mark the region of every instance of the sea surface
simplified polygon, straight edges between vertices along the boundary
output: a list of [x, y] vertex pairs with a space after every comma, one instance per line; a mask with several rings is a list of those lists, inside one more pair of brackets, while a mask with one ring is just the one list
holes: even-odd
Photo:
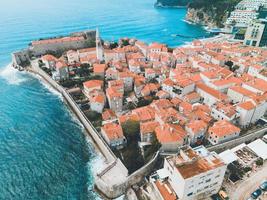
[[[202, 38], [207, 34], [202, 27], [188, 24], [183, 21], [186, 12], [185, 8], [175, 9], [155, 9], [153, 0], [18, 0], [0, 0], [0, 7], [0, 200], [23, 200], [34, 199], [38, 200], [57, 199], [71, 200], [86, 199], [95, 199], [99, 198], [93, 190], [93, 174], [102, 162], [100, 157], [91, 144], [84, 136], [82, 127], [63, 102], [59, 94], [44, 84], [36, 77], [23, 72], [18, 72], [10, 67], [10, 53], [23, 48], [27, 46], [29, 42], [35, 39], [67, 34], [79, 30], [99, 28], [103, 39], [115, 40], [121, 37], [134, 37], [147, 42], [157, 41], [166, 43], [171, 46], [177, 46], [196, 38]], [[175, 37], [176, 33], [183, 37]]]

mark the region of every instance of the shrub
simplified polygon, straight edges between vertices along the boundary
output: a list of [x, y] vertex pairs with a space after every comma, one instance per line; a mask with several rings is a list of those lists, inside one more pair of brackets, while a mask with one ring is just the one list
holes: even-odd
[[250, 167], [245, 167], [244, 166], [243, 171], [246, 173], [252, 170], [252, 168]]
[[87, 111], [89, 112], [85, 112], [85, 114], [88, 119], [88, 120], [93, 121], [97, 121], [101, 120], [102, 117], [101, 114], [94, 111]]
[[263, 160], [262, 159], [258, 159], [256, 162], [257, 167], [258, 166], [262, 166], [263, 164]]

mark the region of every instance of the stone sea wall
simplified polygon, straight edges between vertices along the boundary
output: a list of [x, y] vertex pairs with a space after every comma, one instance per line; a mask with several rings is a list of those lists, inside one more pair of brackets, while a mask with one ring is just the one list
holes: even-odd
[[32, 64], [31, 71], [39, 75], [48, 83], [59, 92], [60, 92], [69, 106], [76, 115], [87, 131], [89, 135], [94, 141], [99, 149], [106, 159], [109, 164], [104, 170], [95, 176], [95, 185], [99, 192], [108, 198], [113, 199], [119, 197], [124, 194], [125, 194], [128, 188], [142, 181], [144, 177], [150, 174], [154, 169], [156, 163], [157, 163], [159, 156], [159, 152], [157, 152], [153, 158], [145, 165], [141, 168], [130, 175], [125, 177], [125, 179], [120, 183], [115, 184], [111, 182], [107, 182], [101, 178], [101, 174], [102, 176], [106, 173], [113, 167], [117, 167], [117, 171], [123, 174], [128, 171], [121, 161], [116, 157], [110, 148], [107, 144], [99, 134], [98, 132], [91, 123], [86, 117], [75, 102], [68, 92], [61, 86], [55, 81], [45, 72], [38, 66]]
[[55, 81], [45, 72], [37, 66], [32, 66], [33, 72], [37, 73], [38, 74], [55, 89], [62, 94], [66, 102], [70, 107], [84, 126], [86, 130], [90, 133], [90, 136], [94, 141], [97, 145], [99, 149], [107, 160], [108, 162], [112, 162], [116, 160], [117, 158], [113, 153], [112, 151], [106, 143], [95, 129], [91, 123], [85, 116], [73, 99], [66, 91], [66, 90]]
[[96, 176], [95, 182], [97, 189], [101, 191], [106, 197], [113, 199], [120, 197], [121, 195], [126, 193], [127, 189], [128, 189], [132, 186], [137, 184], [143, 180], [145, 176], [149, 175], [150, 174], [154, 171], [156, 163], [158, 162], [159, 157], [160, 153], [158, 151], [155, 156], [144, 166], [127, 177], [126, 180], [121, 183], [115, 184], [114, 185], [104, 182], [101, 178], [97, 177]]

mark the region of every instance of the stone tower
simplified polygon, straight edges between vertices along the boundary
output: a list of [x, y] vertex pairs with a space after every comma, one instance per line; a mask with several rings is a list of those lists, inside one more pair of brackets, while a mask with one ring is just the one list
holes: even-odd
[[104, 61], [104, 52], [101, 40], [99, 33], [98, 27], [96, 30], [96, 50], [97, 58], [100, 62]]

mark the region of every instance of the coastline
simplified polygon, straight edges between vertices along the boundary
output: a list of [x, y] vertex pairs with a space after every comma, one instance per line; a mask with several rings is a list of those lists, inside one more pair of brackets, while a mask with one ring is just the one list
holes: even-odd
[[[99, 163], [99, 165], [97, 165], [97, 168], [91, 166], [92, 168], [98, 170], [106, 167], [107, 165], [105, 158], [102, 153], [97, 144], [92, 137], [91, 137], [78, 117], [69, 105], [63, 95], [44, 78], [41, 75], [30, 70], [27, 70], [26, 73], [36, 79], [38, 79], [41, 84], [51, 93], [57, 96], [66, 106], [66, 111], [69, 112], [70, 115], [73, 120], [79, 125], [82, 130], [82, 132], [85, 137], [86, 142], [88, 147], [92, 147], [96, 156], [93, 160], [94, 163]], [[100, 165], [101, 163], [101, 167]]]
[[[41, 81], [43, 81], [54, 89], [62, 95], [64, 101], [83, 126], [85, 130], [83, 132], [89, 141], [93, 141], [94, 145], [99, 151], [103, 157], [99, 160], [106, 165], [101, 167], [105, 169], [97, 169], [99, 173], [94, 173], [95, 184], [95, 190], [99, 195], [109, 199], [117, 198], [125, 194], [130, 186], [134, 185], [140, 182], [147, 175], [154, 169], [154, 166], [158, 160], [159, 156], [159, 151], [154, 155], [149, 162], [139, 169], [131, 174], [123, 175], [123, 170], [128, 172], [128, 171], [121, 161], [117, 158], [105, 143], [101, 137], [96, 132], [98, 131], [92, 129], [89, 131], [85, 121], [81, 119], [81, 115], [77, 111], [78, 106], [66, 91], [51, 78], [41, 69], [37, 66], [34, 67], [32, 63], [27, 69], [27, 72], [40, 77]], [[119, 180], [114, 180], [113, 183], [109, 182], [105, 179], [109, 176], [114, 176]], [[103, 142], [104, 145], [99, 145], [99, 142]]]
[[[64, 88], [60, 85], [38, 66], [37, 59], [31, 61], [30, 65], [27, 69], [28, 73], [32, 74], [41, 81], [49, 88], [60, 95], [62, 99], [67, 105], [71, 112], [74, 116], [76, 120], [80, 122], [79, 124], [83, 126], [84, 130], [83, 132], [85, 136], [93, 145], [95, 150], [97, 150], [102, 157], [101, 161], [104, 165], [101, 170], [98, 167], [98, 173], [94, 173], [94, 178], [95, 188], [98, 193], [103, 196], [110, 198], [116, 198], [126, 193], [127, 189], [131, 186], [136, 184], [140, 181], [153, 170], [153, 165], [157, 162], [159, 153], [156, 154], [148, 163], [131, 174], [128, 174], [128, 171], [122, 162], [115, 156], [110, 148], [103, 139], [102, 137], [87, 118], [84, 115], [76, 103]], [[118, 178], [111, 183], [106, 177], [114, 177], [114, 173]], [[220, 36], [213, 37], [207, 38], [200, 40], [216, 40], [222, 37]], [[175, 46], [177, 47], [191, 45], [189, 44]]]
[[[68, 94], [65, 89], [61, 88], [63, 87], [59, 85], [43, 71], [39, 68], [33, 68], [32, 64], [31, 67], [32, 68], [27, 68], [27, 70], [29, 73], [33, 73], [35, 75], [39, 76], [41, 80], [51, 87], [52, 88], [62, 96], [62, 98], [65, 103], [69, 108], [70, 110], [79, 122], [79, 125], [82, 125], [85, 130], [83, 132], [85, 136], [90, 138], [93, 143], [96, 147], [96, 148], [101, 154], [105, 156], [105, 158], [109, 161], [113, 161], [114, 157], [114, 155], [112, 151], [111, 155], [106, 154], [107, 152], [104, 153], [101, 148], [97, 145], [98, 143], [96, 142], [94, 137], [92, 137], [92, 132], [96, 131], [92, 129], [93, 131], [89, 133], [89, 131], [88, 131], [85, 123], [82, 122], [84, 121], [80, 119], [80, 115], [77, 114], [78, 107], [72, 98]], [[65, 95], [63, 94], [67, 94], [67, 96]], [[72, 102], [70, 101], [71, 99], [72, 101]], [[75, 107], [76, 105], [76, 109]]]

